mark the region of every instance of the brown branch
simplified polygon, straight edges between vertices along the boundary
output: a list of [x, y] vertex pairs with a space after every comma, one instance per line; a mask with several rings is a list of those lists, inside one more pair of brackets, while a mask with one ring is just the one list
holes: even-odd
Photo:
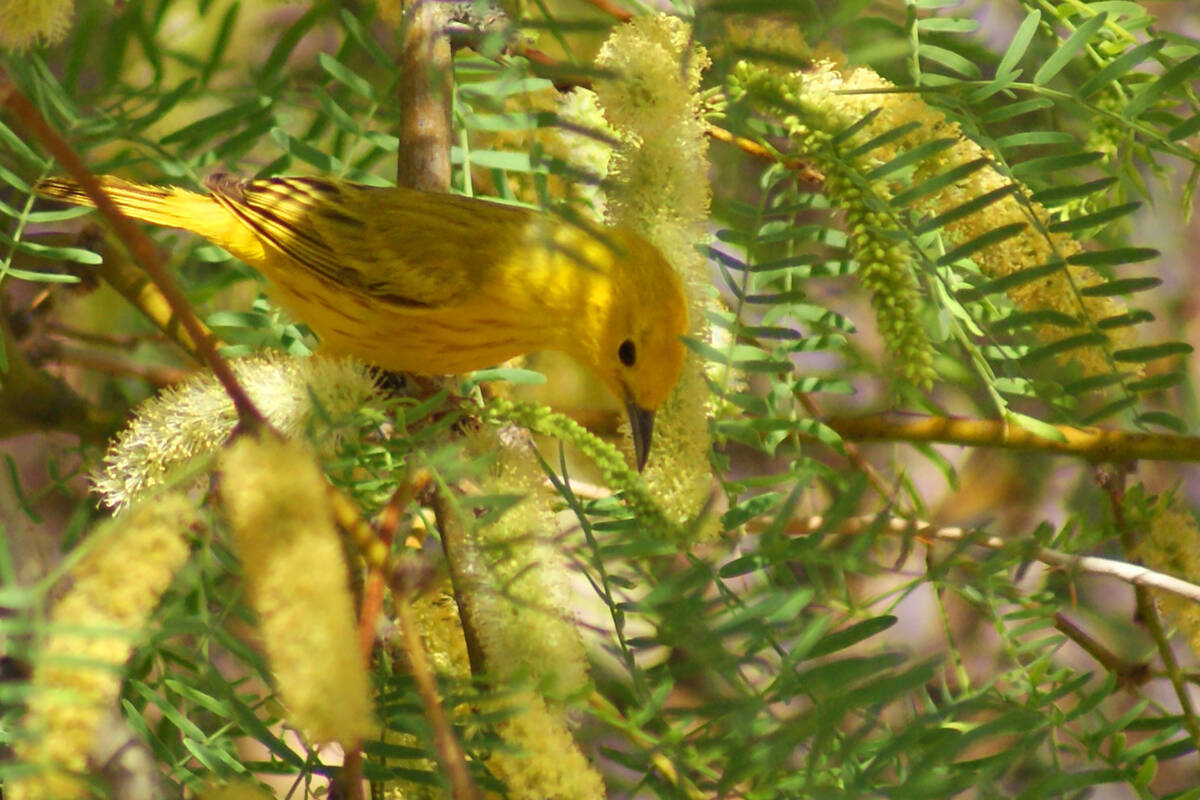
[[1117, 679], [1118, 684], [1129, 691], [1141, 686], [1155, 676], [1146, 662], [1130, 662], [1118, 656], [1095, 639], [1061, 613], [1055, 613], [1055, 628], [1090, 655]]
[[486, 673], [486, 658], [474, 625], [473, 588], [479, 584], [478, 577], [471, 569], [467, 531], [460, 511], [450, 495], [448, 487], [442, 486], [432, 496], [431, 505], [442, 543], [451, 583], [463, 630], [470, 668], [473, 675], [480, 676]]
[[453, 92], [450, 43], [445, 31], [447, 21], [446, 4], [437, 0], [419, 0], [405, 11], [399, 66], [400, 73], [398, 105], [400, 112], [397, 185], [437, 192], [447, 192], [451, 185], [450, 151], [452, 142], [451, 103]]
[[450, 778], [453, 798], [457, 800], [473, 800], [480, 796], [469, 773], [464, 752], [455, 737], [445, 710], [438, 696], [433, 669], [423, 643], [411, 600], [418, 588], [411, 579], [407, 570], [399, 569], [393, 575], [392, 587], [402, 642], [425, 713], [433, 729], [435, 746], [439, 759]]
[[633, 13], [619, 7], [610, 0], [584, 0], [589, 4], [621, 22], [626, 22], [633, 18]]
[[4, 70], [0, 67], [0, 106], [6, 106], [20, 123], [63, 167], [81, 187], [104, 217], [138, 264], [158, 287], [174, 314], [196, 345], [198, 352], [228, 393], [238, 414], [239, 424], [244, 427], [259, 427], [267, 424], [235, 377], [227, 361], [219, 355], [214, 342], [193, 314], [187, 301], [167, 271], [153, 243], [113, 202], [101, 187], [97, 179], [71, 147], [48, 123], [29, 99], [13, 84]]
[[368, 575], [365, 583], [359, 621], [359, 642], [364, 658], [369, 660], [374, 646], [376, 622], [382, 610], [383, 591], [390, 565], [390, 551], [404, 512], [412, 501], [427, 490], [432, 480], [431, 474], [423, 469], [404, 479], [389, 500], [374, 527], [374, 536], [364, 552], [364, 558], [368, 565]]
[[1136, 460], [1200, 461], [1200, 437], [1136, 433], [1095, 427], [1053, 426], [1063, 440], [1050, 439], [1003, 421], [914, 415], [901, 417], [885, 414], [859, 417], [832, 417], [823, 422], [845, 439], [856, 441], [893, 441], [928, 442], [1046, 452], [1077, 457], [1093, 462], [1125, 463]]

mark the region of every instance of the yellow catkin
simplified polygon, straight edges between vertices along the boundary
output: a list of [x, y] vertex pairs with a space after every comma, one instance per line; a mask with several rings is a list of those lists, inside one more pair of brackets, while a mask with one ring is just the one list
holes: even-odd
[[171, 493], [133, 507], [125, 516], [105, 524], [85, 547], [89, 550], [70, 573], [70, 589], [53, 608], [48, 635], [37, 656], [30, 689], [30, 701], [23, 725], [25, 736], [16, 745], [16, 760], [35, 767], [35, 772], [6, 784], [5, 795], [10, 800], [65, 800], [90, 794], [82, 780], [99, 723], [113, 708], [120, 690], [122, 669], [146, 625], [146, 621], [188, 555], [188, 531], [200, 521], [195, 505], [180, 494]]
[[306, 443], [265, 435], [239, 437], [222, 456], [221, 493], [265, 647], [279, 691], [294, 724], [317, 742], [336, 741], [351, 747], [373, 729], [368, 677], [356, 640], [354, 608], [348, 584], [348, 569], [335, 527], [327, 485]]
[[[141, 404], [129, 425], [116, 437], [105, 456], [103, 467], [92, 483], [105, 504], [120, 510], [149, 489], [163, 484], [195, 458], [215, 453], [232, 432], [238, 418], [227, 393], [211, 373], [201, 373]], [[276, 353], [231, 362], [236, 376], [256, 406], [276, 429], [290, 436], [312, 429], [315, 438], [336, 441], [337, 428], [329, 429], [326, 422], [340, 423], [374, 398], [376, 390], [370, 368], [354, 360], [327, 357], [295, 358]]]
[[[700, 116], [699, 86], [702, 72], [710, 63], [705, 50], [691, 41], [691, 28], [679, 18], [661, 15], [639, 17], [617, 28], [602, 47], [595, 63], [615, 77], [596, 82], [597, 101], [620, 140], [608, 167], [613, 180], [606, 210], [611, 223], [629, 226], [645, 235], [663, 254], [683, 280], [689, 300], [689, 335], [701, 339], [709, 338], [704, 312], [708, 305], [710, 286], [705, 258], [696, 251], [695, 244], [706, 239], [711, 189], [708, 182], [707, 137]], [[690, 522], [708, 501], [712, 483], [708, 454], [712, 444], [707, 423], [709, 395], [701, 358], [689, 353], [675, 389], [656, 415], [655, 443], [645, 473], [646, 482], [674, 523]], [[709, 524], [689, 529], [698, 534], [712, 534], [717, 525]]]
[[498, 731], [508, 747], [494, 752], [487, 762], [488, 769], [504, 782], [508, 797], [518, 800], [599, 800], [606, 796], [604, 782], [579, 749], [560, 713], [550, 710], [542, 699], [533, 693], [524, 693], [514, 699], [522, 706], [521, 710], [498, 725]]
[[69, 0], [0, 0], [0, 47], [21, 51], [31, 47], [53, 44], [62, 38], [68, 30], [73, 13], [73, 2]]
[[[1195, 515], [1174, 496], [1167, 496], [1160, 499], [1152, 510], [1143, 539], [1139, 544], [1136, 554], [1146, 566], [1153, 570], [1193, 581], [1200, 575], [1200, 534]], [[1196, 653], [1200, 656], [1200, 607], [1195, 602], [1172, 593], [1154, 590], [1153, 594], [1157, 603], [1169, 617]]]
[[[867, 68], [842, 69], [835, 61], [819, 61], [800, 76], [805, 100], [815, 105], [834, 108], [854, 121], [877, 109], [879, 114], [855, 136], [854, 142], [864, 142], [884, 132], [912, 122], [920, 123], [911, 133], [871, 152], [873, 162], [883, 163], [923, 143], [942, 138], [954, 139], [954, 145], [923, 161], [893, 189], [897, 192], [962, 164], [991, 156], [941, 113], [927, 104], [918, 93], [892, 92], [894, 85]], [[1046, 208], [1030, 199], [1026, 188], [943, 227], [952, 246], [963, 243], [1013, 222], [1026, 225], [1021, 233], [975, 252], [971, 257], [987, 277], [999, 278], [1058, 259], [1066, 260], [1084, 250], [1069, 234], [1044, 232], [1052, 218]], [[1073, 265], [1007, 292], [1015, 306], [1026, 311], [1051, 309], [1094, 322], [1124, 314], [1127, 309], [1122, 301], [1109, 297], [1079, 297], [1077, 290], [1101, 283], [1104, 278], [1090, 268]], [[920, 208], [933, 217], [1013, 182], [990, 165], [922, 200]], [[1087, 375], [1097, 375], [1112, 371], [1105, 348], [1089, 347], [1073, 350], [1063, 358], [1077, 361]], [[1110, 338], [1109, 352], [1129, 346], [1134, 335], [1127, 326], [1104, 332]], [[1050, 342], [1080, 331], [1046, 326], [1038, 334]]]
[[473, 531], [477, 563], [473, 570], [486, 584], [473, 589], [472, 622], [487, 659], [488, 669], [504, 679], [532, 679], [548, 696], [563, 697], [579, 693], [589, 686], [587, 659], [572, 612], [565, 560], [554, 538], [558, 531], [551, 505], [554, 497], [546, 487], [539, 467], [526, 442], [495, 440], [505, 432], [484, 428], [472, 444], [476, 452], [496, 451], [499, 455], [479, 481], [484, 495], [519, 495], [523, 498], [491, 523]]

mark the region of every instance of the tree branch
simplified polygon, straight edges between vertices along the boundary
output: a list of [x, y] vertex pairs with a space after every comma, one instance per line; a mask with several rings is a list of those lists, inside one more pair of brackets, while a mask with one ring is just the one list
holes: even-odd
[[899, 441], [940, 443], [1045, 452], [1073, 456], [1093, 462], [1123, 463], [1137, 460], [1200, 461], [1200, 437], [1136, 433], [1095, 427], [1051, 426], [1062, 436], [1061, 440], [1046, 438], [1006, 421], [912, 415], [903, 417], [884, 414], [858, 417], [831, 417], [823, 422], [845, 439], [856, 441]]

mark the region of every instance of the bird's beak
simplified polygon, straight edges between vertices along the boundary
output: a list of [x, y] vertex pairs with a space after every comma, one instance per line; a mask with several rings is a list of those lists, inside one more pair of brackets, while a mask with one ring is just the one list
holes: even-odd
[[627, 410], [630, 422], [635, 451], [635, 457], [637, 469], [640, 473], [646, 464], [651, 444], [655, 412], [642, 408], [631, 400], [627, 404]]

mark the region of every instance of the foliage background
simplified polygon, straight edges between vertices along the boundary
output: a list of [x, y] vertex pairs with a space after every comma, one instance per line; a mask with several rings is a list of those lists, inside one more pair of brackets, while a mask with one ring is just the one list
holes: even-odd
[[[890, 442], [855, 446], [849, 458], [822, 419], [895, 409], [990, 419], [1005, 411], [1013, 424], [1098, 422], [1157, 435], [1194, 431], [1198, 420], [1189, 363], [1170, 342], [1195, 340], [1188, 215], [1196, 153], [1197, 12], [1188, 5], [1115, 2], [745, 3], [670, 6], [694, 21], [695, 34], [716, 56], [704, 84], [719, 90], [742, 51], [722, 41], [734, 19], [760, 17], [781, 42], [829, 43], [954, 118], [1031, 189], [1053, 196], [1091, 250], [1118, 254], [1095, 262], [1109, 280], [1156, 278], [1133, 285], [1137, 344], [1163, 346], [1140, 355], [1145, 375], [1119, 376], [1098, 396], [1038, 342], [1035, 318], [1014, 316], [999, 287], [967, 272], [948, 278], [945, 263], [918, 263], [922, 324], [935, 341], [938, 382], [930, 393], [897, 380], [823, 187], [782, 165], [713, 143], [713, 278], [734, 343], [705, 350], [714, 367], [716, 500], [723, 536], [678, 553], [639, 535], [638, 520], [610, 500], [563, 495], [562, 542], [571, 557], [598, 690], [613, 705], [581, 714], [577, 737], [617, 796], [853, 797], [857, 796], [1191, 797], [1198, 779], [1194, 712], [1182, 708], [1166, 672], [1190, 682], [1195, 659], [1184, 637], [1157, 643], [1127, 584], [1039, 564], [1030, 544], [1130, 560], [1160, 492], [1192, 496], [1188, 469], [1145, 460], [1130, 474], [1047, 453]], [[0, 64], [83, 154], [93, 170], [194, 186], [215, 169], [247, 174], [323, 173], [375, 183], [391, 180], [397, 145], [395, 31], [368, 5], [164, 1], [147, 3], [80, 2], [67, 37], [51, 48], [1, 56]], [[199, 542], [127, 672], [122, 708], [171, 780], [188, 787], [245, 773], [316, 776], [328, 771], [276, 729], [277, 712], [263, 696], [269, 670], [247, 641], [248, 612], [238, 598], [237, 566], [219, 536]], [[8, 365], [22, 359], [66, 382], [99, 420], [114, 419], [191, 366], [87, 269], [97, 259], [75, 240], [84, 212], [52, 210], [28, 196], [31, 181], [58, 171], [8, 119], [0, 118], [0, 244]], [[580, 181], [546, 144], [555, 128], [550, 80], [587, 79], [593, 53], [615, 20], [593, 4], [529, 5], [519, 17], [563, 70], [549, 73], [507, 53], [496, 35], [455, 51], [455, 186], [458, 191], [545, 204]], [[4, 644], [12, 659], [2, 732], [13, 732], [20, 714], [22, 663], [69, 555], [99, 517], [84, 480], [102, 453], [89, 415], [68, 415], [6, 429], [1, 497]], [[201, 316], [241, 355], [267, 346], [306, 355], [312, 340], [270, 305], [252, 272], [193, 235], [154, 233]], [[372, 515], [395, 488], [395, 467], [419, 450], [455, 480], [473, 472], [440, 438], [418, 432], [384, 444], [355, 438], [325, 468]], [[387, 727], [417, 736], [417, 748], [368, 744], [367, 777], [441, 786], [430, 741], [409, 677], [380, 667], [377, 677]], [[545, 385], [510, 389], [613, 431], [615, 415], [595, 385], [564, 360], [538, 356], [526, 365], [549, 376]], [[897, 513], [1004, 538], [1007, 546], [936, 545], [874, 525], [847, 529], [851, 516]], [[787, 146], [770, 120], [713, 103], [713, 120], [737, 135]], [[1108, 70], [1117, 89], [1085, 93], [1089, 80], [1143, 42], [1162, 41], [1154, 57]], [[456, 728], [473, 754], [497, 745], [468, 712]], [[11, 419], [30, 417], [8, 381], [4, 401]], [[487, 690], [448, 682], [449, 701]], [[555, 441], [542, 441], [547, 463], [561, 467]], [[572, 477], [598, 480], [568, 454]], [[825, 515], [815, 533], [794, 521]]]

